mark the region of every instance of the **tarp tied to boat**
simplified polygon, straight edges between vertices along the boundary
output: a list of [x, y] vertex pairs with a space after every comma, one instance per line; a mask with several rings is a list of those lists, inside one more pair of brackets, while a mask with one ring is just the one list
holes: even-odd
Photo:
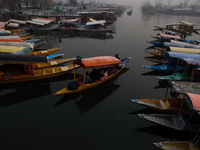
[[200, 55], [194, 54], [183, 53], [173, 52], [165, 52], [164, 55], [167, 55], [168, 53], [169, 57], [174, 58], [191, 58], [200, 59]]
[[47, 56], [39, 55], [22, 55], [6, 54], [0, 54], [0, 63], [17, 64], [26, 64], [36, 62], [43, 62], [47, 63]]
[[193, 109], [197, 111], [200, 111], [200, 95], [199, 94], [187, 93], [185, 94], [192, 103]]
[[184, 61], [188, 64], [193, 65], [200, 66], [200, 59], [187, 58], [183, 58]]
[[180, 23], [190, 26], [194, 26], [194, 24], [189, 22], [184, 21], [180, 21]]
[[87, 58], [80, 60], [82, 61], [74, 60], [74, 62], [72, 63], [77, 64], [84, 68], [92, 68], [99, 67], [104, 68], [109, 66], [113, 66], [117, 64], [120, 64], [121, 62], [120, 60], [115, 57], [111, 56], [101, 56], [97, 57]]

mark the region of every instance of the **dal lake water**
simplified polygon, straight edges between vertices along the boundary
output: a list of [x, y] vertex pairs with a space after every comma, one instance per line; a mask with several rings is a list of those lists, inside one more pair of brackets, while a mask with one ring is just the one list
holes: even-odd
[[[96, 56], [115, 55], [117, 52], [121, 58], [128, 57], [132, 58], [127, 67], [121, 75], [110, 81], [100, 86], [85, 92], [71, 96], [52, 96], [51, 94], [66, 86], [66, 84], [73, 80], [73, 72], [62, 76], [46, 80], [22, 83], [11, 85], [1, 85], [0, 96], [0, 116], [1, 120], [0, 127], [0, 137], [1, 149], [5, 150], [18, 149], [38, 150], [42, 149], [55, 150], [79, 150], [83, 149], [88, 150], [125, 150], [158, 149], [151, 143], [156, 142], [170, 140], [191, 140], [195, 135], [182, 131], [177, 131], [164, 127], [155, 124], [138, 117], [136, 113], [144, 113], [150, 111], [143, 106], [139, 106], [131, 102], [131, 98], [152, 98], [159, 99], [165, 96], [166, 86], [160, 86], [155, 78], [156, 75], [149, 70], [142, 67], [142, 65], [147, 65], [156, 64], [145, 59], [149, 55], [144, 52], [145, 48], [152, 46], [146, 42], [154, 39], [150, 37], [156, 35], [158, 31], [153, 31], [154, 25], [163, 26], [167, 23], [175, 23], [183, 20], [194, 23], [198, 29], [200, 26], [200, 21], [198, 17], [186, 16], [164, 15], [159, 14], [150, 16], [142, 14], [139, 9], [133, 8], [132, 16], [128, 16], [126, 12], [119, 16], [114, 24], [116, 28], [116, 33], [104, 35], [84, 34], [79, 35], [71, 33], [55, 32], [37, 35], [37, 37], [47, 41], [43, 47], [49, 48], [62, 47], [57, 53], [65, 53], [64, 58], [76, 57], [78, 55], [84, 58]], [[199, 39], [198, 35], [193, 35], [188, 39]]]

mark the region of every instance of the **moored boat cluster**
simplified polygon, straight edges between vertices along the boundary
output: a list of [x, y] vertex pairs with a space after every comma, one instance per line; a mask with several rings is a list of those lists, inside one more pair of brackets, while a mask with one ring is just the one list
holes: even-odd
[[[39, 40], [41, 39], [36, 39], [34, 35], [29, 35], [32, 30], [36, 31], [40, 31], [71, 30], [75, 31], [98, 32], [109, 32], [113, 30], [112, 25], [105, 20], [95, 20], [91, 18], [88, 18], [88, 22], [84, 26], [80, 24], [79, 19], [70, 19], [61, 21], [61, 23], [56, 23], [54, 20], [45, 18], [36, 18], [31, 20], [26, 21], [11, 19], [7, 22], [1, 23], [0, 38], [0, 64], [1, 62], [0, 71], [1, 76], [0, 79], [0, 84], [16, 83], [21, 82], [50, 78], [62, 75], [72, 71], [74, 72], [74, 80], [68, 85], [63, 89], [53, 94], [54, 95], [67, 94], [71, 94], [80, 92], [84, 91], [101, 84], [112, 78], [116, 76], [125, 68], [126, 64], [131, 60], [130, 56], [124, 59], [120, 59], [117, 54], [114, 56], [100, 56], [89, 58], [83, 58], [83, 59], [79, 56], [72, 58], [60, 59], [56, 59], [63, 56], [65, 54], [58, 54], [52, 55], [52, 53], [57, 51], [62, 48], [40, 49], [38, 48], [47, 42]], [[76, 78], [75, 69], [80, 68], [86, 69], [84, 75]], [[71, 62], [72, 63], [67, 65], [65, 64]]]
[[[164, 84], [167, 88], [165, 96], [159, 100], [157, 99], [132, 99], [131, 101], [135, 103], [149, 108], [156, 112], [152, 114], [145, 114], [141, 113], [137, 115], [144, 119], [176, 130], [183, 131], [197, 132], [196, 137], [191, 141], [170, 141], [154, 143], [154, 145], [162, 149], [199, 149], [199, 140], [200, 114], [199, 116], [200, 108], [200, 91], [199, 86], [200, 76], [199, 72], [200, 60], [200, 54], [199, 56], [200, 49], [199, 40], [188, 40], [192, 34], [199, 34], [198, 29], [195, 29], [194, 24], [184, 21], [180, 21], [179, 23], [171, 24], [166, 25], [166, 27], [162, 27], [154, 26], [157, 28], [155, 30], [161, 32], [152, 38], [156, 39], [148, 42], [153, 45], [144, 51], [152, 56], [147, 59], [156, 63], [156, 65], [142, 65], [146, 68], [154, 71], [158, 74], [163, 75], [155, 77], [159, 82], [159, 84]], [[168, 91], [170, 85], [171, 87], [170, 95], [168, 98]]]

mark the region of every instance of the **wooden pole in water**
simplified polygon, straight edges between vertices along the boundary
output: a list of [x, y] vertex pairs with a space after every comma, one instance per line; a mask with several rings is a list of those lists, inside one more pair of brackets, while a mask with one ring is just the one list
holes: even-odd
[[165, 95], [165, 103], [166, 101], [168, 92], [169, 86], [169, 81], [167, 81], [167, 87]]

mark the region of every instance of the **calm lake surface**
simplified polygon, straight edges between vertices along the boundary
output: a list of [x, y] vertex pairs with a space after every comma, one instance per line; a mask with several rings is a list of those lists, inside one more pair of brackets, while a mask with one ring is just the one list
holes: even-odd
[[[63, 95], [54, 97], [51, 94], [65, 87], [67, 83], [73, 80], [73, 72], [60, 77], [42, 81], [36, 81], [6, 86], [1, 86], [0, 93], [0, 116], [1, 120], [0, 127], [0, 146], [2, 150], [20, 149], [35, 150], [67, 150], [125, 150], [158, 149], [151, 143], [156, 142], [170, 140], [191, 140], [195, 134], [174, 130], [151, 123], [138, 117], [136, 113], [146, 113], [148, 110], [131, 102], [131, 98], [152, 98], [159, 99], [165, 96], [166, 86], [159, 86], [158, 82], [155, 78], [156, 75], [149, 70], [141, 66], [155, 64], [144, 58], [151, 55], [144, 53], [145, 48], [152, 46], [146, 42], [154, 39], [150, 37], [155, 35], [159, 32], [153, 31], [154, 25], [163, 26], [167, 23], [175, 23], [183, 20], [194, 23], [198, 29], [200, 26], [200, 21], [198, 17], [158, 15], [148, 16], [141, 13], [139, 9], [134, 8], [131, 17], [125, 12], [115, 21], [116, 33], [112, 34], [98, 36], [85, 34], [79, 35], [71, 33], [67, 34], [58, 32], [54, 32], [50, 34], [39, 35], [36, 37], [46, 40], [47, 44], [43, 46], [47, 48], [63, 47], [58, 53], [65, 53], [64, 58], [76, 57], [78, 55], [84, 58], [96, 56], [115, 55], [117, 52], [121, 58], [128, 57], [132, 58], [127, 67], [121, 75], [114, 79], [96, 88], [83, 93], [71, 96], [65, 96]], [[199, 35], [194, 35], [188, 39], [199, 39]]]

